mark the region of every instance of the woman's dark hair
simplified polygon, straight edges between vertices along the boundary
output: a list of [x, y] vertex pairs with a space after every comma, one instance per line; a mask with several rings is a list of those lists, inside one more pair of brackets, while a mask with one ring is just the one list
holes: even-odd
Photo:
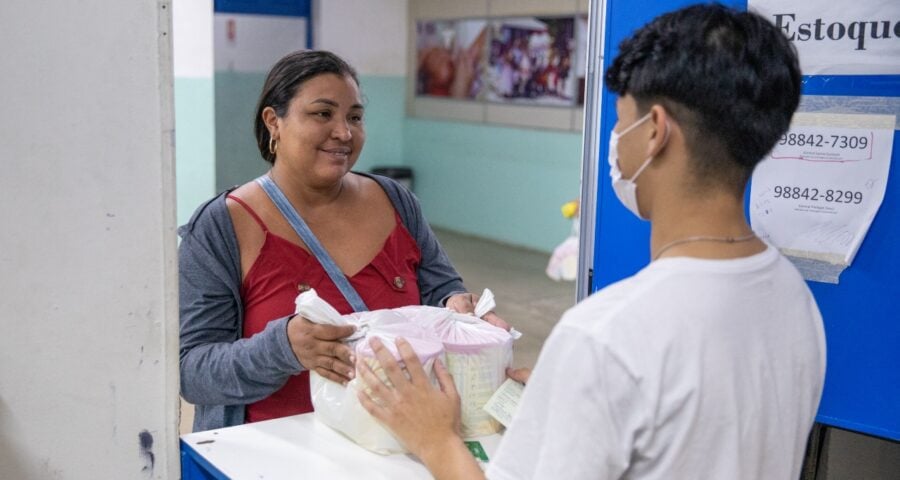
[[632, 94], [640, 110], [648, 110], [654, 103], [663, 105], [682, 127], [692, 159], [695, 176], [702, 185], [711, 182], [730, 187], [741, 194], [755, 166], [773, 147], [782, 134], [786, 132], [799, 102], [801, 87], [801, 75], [796, 51], [782, 32], [758, 13], [738, 11], [716, 4], [692, 6], [659, 16], [620, 44], [619, 51], [605, 75], [606, 87], [619, 95]]
[[262, 118], [262, 111], [267, 107], [272, 107], [278, 117], [283, 117], [287, 112], [290, 103], [303, 83], [316, 76], [324, 74], [335, 74], [343, 77], [349, 75], [359, 86], [359, 81], [355, 70], [345, 61], [333, 53], [326, 51], [305, 50], [291, 53], [280, 59], [269, 72], [260, 95], [256, 110], [255, 123], [255, 132], [258, 148], [264, 160], [273, 164], [276, 156], [269, 151], [270, 134]]

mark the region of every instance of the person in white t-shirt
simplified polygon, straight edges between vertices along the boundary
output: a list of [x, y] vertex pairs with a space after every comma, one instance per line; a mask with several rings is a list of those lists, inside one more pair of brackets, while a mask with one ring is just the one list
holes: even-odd
[[[785, 133], [799, 101], [801, 79], [796, 52], [780, 30], [755, 13], [736, 11], [720, 5], [697, 5], [660, 16], [625, 40], [606, 74], [606, 86], [619, 95], [616, 106], [618, 117], [608, 149], [612, 186], [619, 200], [634, 214], [651, 222], [651, 263], [633, 276], [604, 288], [567, 312], [548, 338], [532, 375], [519, 370], [511, 375], [528, 381], [518, 412], [489, 464], [488, 479], [794, 479], [799, 477], [806, 441], [820, 401], [825, 371], [825, 344], [821, 316], [809, 289], [794, 267], [774, 248], [753, 235], [743, 212], [743, 193], [754, 167]], [[446, 369], [436, 366], [441, 389], [431, 387], [407, 343], [398, 340], [409, 379], [379, 341], [371, 342], [393, 385], [384, 385], [363, 364], [357, 366], [372, 393], [359, 395], [366, 409], [391, 429], [437, 478], [482, 478], [482, 473], [456, 432], [458, 397]]]

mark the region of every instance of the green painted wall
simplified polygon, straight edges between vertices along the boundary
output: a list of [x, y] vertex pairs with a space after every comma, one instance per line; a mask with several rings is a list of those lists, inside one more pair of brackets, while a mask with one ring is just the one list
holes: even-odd
[[415, 176], [415, 192], [420, 199], [429, 222], [435, 226], [547, 252], [564, 240], [571, 228], [571, 221], [564, 219], [559, 212], [562, 204], [579, 196], [582, 138], [580, 133], [561, 132], [409, 118], [405, 114], [406, 77], [362, 76], [360, 80], [368, 101], [366, 114], [367, 142], [356, 170], [367, 170], [375, 165], [404, 165], [413, 168]]
[[257, 148], [253, 129], [256, 103], [265, 79], [265, 73], [215, 72], [215, 110], [216, 160], [215, 178], [216, 192], [232, 186], [243, 184], [267, 171], [269, 164], [263, 160]]
[[429, 222], [434, 225], [511, 244], [548, 252], [565, 239], [571, 228], [571, 221], [563, 218], [559, 212], [562, 204], [579, 196], [581, 137], [579, 133], [558, 132], [409, 118], [405, 130], [405, 162], [415, 170], [417, 192]]
[[[426, 216], [433, 225], [506, 243], [549, 252], [567, 236], [572, 224], [560, 215], [559, 208], [563, 203], [579, 196], [581, 135], [577, 133], [503, 127], [471, 123], [437, 121], [405, 117], [405, 77], [362, 75], [360, 79], [366, 107], [367, 142], [355, 169], [364, 172], [377, 165], [404, 165], [414, 168], [415, 192], [421, 200]], [[256, 150], [252, 128], [255, 103], [264, 79], [264, 74], [220, 73], [215, 75], [216, 119], [216, 190], [246, 182], [268, 169]]]
[[186, 223], [197, 206], [215, 194], [215, 152], [216, 148], [214, 130], [214, 93], [213, 80], [209, 78], [175, 78], [174, 85], [175, 111], [175, 150], [177, 201], [177, 217], [179, 225]]
[[405, 77], [383, 76], [360, 76], [360, 82], [366, 108], [365, 121], [367, 138], [365, 146], [355, 168], [360, 171], [369, 171], [373, 166], [388, 165], [405, 165], [404, 153], [405, 133]]

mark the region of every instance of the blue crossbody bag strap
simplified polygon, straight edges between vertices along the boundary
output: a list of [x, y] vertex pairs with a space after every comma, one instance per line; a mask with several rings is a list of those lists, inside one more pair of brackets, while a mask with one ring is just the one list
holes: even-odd
[[268, 175], [263, 175], [256, 180], [305, 244], [312, 252], [331, 279], [344, 296], [355, 312], [369, 311], [367, 306], [342, 272], [315, 236], [306, 223], [293, 207], [280, 189]]

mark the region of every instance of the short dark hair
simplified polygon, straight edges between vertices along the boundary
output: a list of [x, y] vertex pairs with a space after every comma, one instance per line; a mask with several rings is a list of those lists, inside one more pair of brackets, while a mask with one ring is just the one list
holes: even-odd
[[619, 51], [605, 75], [606, 86], [618, 95], [632, 94], [640, 110], [647, 111], [653, 103], [662, 104], [683, 128], [693, 163], [693, 173], [702, 186], [716, 181], [742, 193], [754, 168], [789, 128], [791, 118], [798, 105], [801, 88], [801, 75], [796, 51], [785, 35], [766, 19], [755, 13], [739, 11], [717, 4], [692, 5], [657, 17], [620, 44]]
[[289, 54], [280, 59], [269, 72], [263, 87], [257, 104], [255, 120], [255, 132], [258, 148], [263, 159], [274, 164], [275, 155], [269, 152], [270, 135], [262, 118], [262, 112], [267, 107], [272, 107], [278, 117], [283, 117], [287, 112], [290, 103], [303, 83], [319, 75], [326, 74], [332, 74], [351, 77], [359, 87], [359, 81], [355, 69], [337, 55], [327, 51], [301, 50]]

